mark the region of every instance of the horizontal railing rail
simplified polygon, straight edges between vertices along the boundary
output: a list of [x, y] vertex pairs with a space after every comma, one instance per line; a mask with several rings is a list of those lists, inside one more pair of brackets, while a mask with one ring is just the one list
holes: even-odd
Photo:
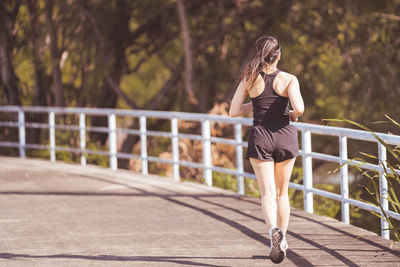
[[[252, 126], [252, 118], [231, 118], [227, 116], [197, 113], [190, 113], [169, 111], [133, 110], [86, 108], [36, 107], [0, 106], [0, 112], [17, 114], [18, 121], [0, 121], [0, 127], [14, 127], [19, 129], [18, 143], [0, 139], [0, 147], [7, 147], [18, 148], [20, 157], [25, 157], [25, 149], [49, 150], [51, 162], [56, 161], [56, 151], [67, 151], [81, 154], [81, 164], [86, 166], [86, 155], [90, 154], [108, 156], [111, 169], [116, 170], [118, 166], [117, 159], [141, 159], [142, 174], [148, 174], [148, 162], [157, 162], [171, 164], [173, 168], [173, 178], [180, 181], [179, 168], [181, 166], [203, 169], [204, 173], [205, 183], [212, 187], [212, 171], [219, 172], [237, 176], [238, 194], [244, 194], [244, 177], [255, 179], [255, 175], [244, 171], [243, 162], [243, 147], [248, 147], [248, 143], [243, 140], [242, 126]], [[371, 211], [383, 214], [379, 207], [359, 200], [350, 198], [348, 184], [348, 165], [357, 165], [364, 169], [380, 171], [380, 186], [381, 204], [387, 215], [400, 221], [400, 214], [389, 210], [387, 195], [387, 182], [382, 172], [383, 165], [377, 164], [365, 163], [355, 160], [349, 160], [347, 150], [347, 138], [378, 143], [378, 161], [385, 164], [387, 158], [386, 147], [377, 141], [369, 132], [352, 129], [296, 122], [292, 123], [301, 133], [301, 147], [300, 154], [302, 158], [303, 176], [303, 184], [289, 183], [291, 188], [303, 191], [304, 195], [304, 209], [308, 212], [313, 213], [313, 195], [315, 194], [341, 202], [342, 221], [348, 224], [350, 220], [349, 204]], [[340, 173], [341, 195], [313, 187], [312, 159], [338, 163], [342, 165]], [[211, 143], [221, 143], [235, 146], [236, 162], [234, 170], [212, 165]], [[186, 139], [202, 141], [202, 163], [179, 160], [178, 139]], [[334, 136], [338, 137], [339, 145], [339, 156], [313, 152], [311, 146], [311, 134]], [[171, 138], [172, 150], [172, 159], [165, 159], [147, 155], [147, 136]], [[117, 151], [117, 133], [136, 135], [140, 136], [140, 155], [120, 152]], [[79, 131], [80, 148], [76, 148], [56, 146], [56, 139], [55, 130], [66, 130]], [[99, 132], [108, 134], [109, 147], [108, 151], [86, 149], [86, 132]], [[49, 129], [49, 145], [39, 144], [26, 144], [25, 135], [25, 128], [44, 129]], [[234, 124], [234, 139], [211, 136], [210, 121], [214, 122]], [[146, 124], [147, 118], [164, 119], [169, 119], [171, 123], [170, 132], [147, 130]], [[201, 135], [183, 133], [179, 133], [178, 120], [201, 122]], [[139, 129], [117, 128], [116, 116], [127, 116], [139, 119]], [[79, 125], [59, 125], [55, 123], [55, 115], [72, 114], [79, 115]], [[108, 116], [108, 127], [86, 126], [86, 116]], [[48, 115], [48, 123], [25, 122], [25, 113], [42, 113]], [[389, 145], [400, 145], [400, 136], [381, 133], [375, 134]], [[385, 219], [381, 219], [381, 229], [388, 229], [388, 223]], [[390, 230], [382, 230], [382, 237], [389, 239], [390, 235]]]

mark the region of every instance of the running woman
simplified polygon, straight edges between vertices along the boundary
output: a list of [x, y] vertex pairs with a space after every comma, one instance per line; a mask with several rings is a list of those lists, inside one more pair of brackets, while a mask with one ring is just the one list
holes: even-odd
[[[298, 151], [298, 144], [297, 129], [288, 121], [297, 121], [304, 111], [304, 105], [297, 78], [293, 75], [278, 69], [277, 64], [281, 57], [280, 45], [277, 39], [271, 36], [262, 36], [256, 42], [256, 55], [247, 65], [243, 73], [241, 81], [232, 100], [228, 116], [235, 117], [240, 116], [253, 111], [253, 125], [249, 133], [246, 159], [250, 160], [257, 179], [261, 195], [261, 207], [270, 237], [270, 259], [275, 263], [281, 263], [286, 256], [286, 251], [288, 247], [285, 236], [287, 231], [290, 213], [290, 207], [288, 195], [288, 186], [292, 171]], [[248, 93], [252, 102], [243, 104]], [[293, 110], [289, 110], [289, 99], [291, 104]]]

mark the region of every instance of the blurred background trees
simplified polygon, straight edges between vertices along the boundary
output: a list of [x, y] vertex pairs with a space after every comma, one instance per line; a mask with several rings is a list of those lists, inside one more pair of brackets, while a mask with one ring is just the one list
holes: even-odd
[[[383, 119], [386, 113], [400, 121], [400, 81], [398, 72], [400, 64], [400, 1], [333, 1], [313, 0], [297, 1], [261, 0], [218, 0], [214, 1], [194, 0], [87, 0], [83, 1], [63, 0], [0, 0], [0, 105], [23, 105], [145, 109], [196, 112], [227, 109], [238, 84], [243, 67], [254, 54], [254, 42], [261, 35], [275, 35], [281, 42], [283, 56], [278, 68], [294, 74], [299, 78], [306, 109], [301, 121], [320, 124], [323, 118], [344, 117], [364, 124]], [[128, 135], [123, 141], [121, 152], [131, 152], [139, 137]], [[328, 141], [322, 139], [315, 144], [316, 151], [331, 152], [337, 148]], [[399, 130], [384, 124], [372, 125], [374, 130], [399, 134]], [[104, 146], [107, 138], [106, 134], [91, 133], [90, 139]], [[107, 126], [106, 117], [92, 117], [89, 123], [94, 126]], [[160, 129], [167, 126], [163, 123], [149, 121], [148, 129]], [[41, 132], [32, 130], [27, 138], [37, 142]], [[30, 119], [39, 122], [48, 119], [39, 114]], [[127, 161], [121, 161], [120, 166], [127, 167]]]
[[400, 87], [398, 77], [400, 63], [400, 1], [323, 1], [311, 0], [301, 1], [221, 0], [217, 1], [185, 0], [108, 1], [100, 0], [74, 1], [7, 0], [0, 3], [0, 56], [1, 62], [0, 103], [12, 105], [71, 106], [172, 110], [195, 112], [208, 112], [216, 102], [229, 102], [236, 88], [241, 70], [254, 52], [253, 44], [256, 38], [264, 34], [273, 35], [279, 38], [282, 44], [283, 55], [280, 68], [299, 77], [307, 108], [303, 121], [320, 123], [320, 118], [340, 116], [363, 122], [381, 119], [385, 113], [400, 114], [400, 107], [395, 100], [400, 98]]
[[[146, 109], [194, 112], [227, 109], [238, 84], [243, 67], [254, 54], [254, 41], [261, 35], [274, 35], [280, 39], [283, 53], [279, 68], [298, 76], [306, 106], [302, 121], [320, 124], [323, 118], [344, 117], [364, 124], [383, 119], [385, 113], [400, 121], [400, 81], [398, 72], [400, 67], [400, 0], [371, 1], [333, 1], [313, 0], [297, 1], [261, 0], [148, 0], [144, 1], [120, 0], [87, 0], [83, 1], [63, 0], [0, 0], [0, 105], [24, 105]], [[127, 136], [120, 149], [128, 153], [139, 139], [135, 136]], [[371, 126], [376, 131], [400, 133], [389, 125], [380, 124]], [[107, 126], [106, 117], [92, 117], [89, 123], [94, 126]], [[108, 135], [92, 133], [90, 138], [104, 146]], [[334, 150], [328, 141], [320, 140], [315, 150]], [[149, 121], [148, 129], [160, 129], [166, 125]], [[27, 137], [33, 140], [40, 138], [40, 132], [34, 132]], [[44, 116], [36, 115], [32, 119], [39, 122], [46, 120]]]

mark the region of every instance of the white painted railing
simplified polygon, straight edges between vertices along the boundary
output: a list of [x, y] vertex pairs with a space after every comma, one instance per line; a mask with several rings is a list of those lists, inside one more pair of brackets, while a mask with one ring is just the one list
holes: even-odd
[[[56, 161], [56, 151], [67, 151], [80, 153], [82, 166], [86, 164], [86, 154], [98, 154], [108, 156], [111, 169], [117, 170], [117, 158], [127, 159], [132, 158], [141, 159], [142, 169], [143, 174], [148, 175], [148, 161], [172, 164], [173, 168], [173, 176], [175, 180], [180, 180], [178, 167], [183, 166], [203, 169], [206, 184], [212, 187], [212, 172], [217, 171], [237, 176], [239, 194], [244, 194], [244, 177], [255, 178], [255, 174], [244, 172], [243, 166], [243, 148], [248, 146], [247, 142], [242, 140], [242, 126], [252, 126], [252, 118], [232, 118], [225, 116], [195, 113], [171, 112], [159, 111], [80, 108], [32, 107], [2, 106], [0, 112], [18, 113], [18, 122], [8, 121], [0, 121], [0, 127], [17, 127], [19, 131], [19, 142], [11, 142], [0, 139], [0, 147], [14, 147], [19, 149], [20, 157], [25, 157], [25, 149], [44, 149], [50, 151], [50, 158], [52, 162]], [[303, 184], [290, 183], [289, 187], [304, 191], [304, 207], [307, 212], [313, 213], [313, 195], [317, 194], [341, 202], [342, 221], [348, 224], [350, 220], [349, 209], [349, 204], [382, 214], [379, 207], [349, 197], [348, 180], [348, 169], [346, 165], [340, 169], [341, 189], [340, 195], [313, 187], [312, 159], [334, 162], [341, 164], [357, 165], [362, 163], [358, 161], [349, 161], [347, 153], [347, 138], [374, 142], [378, 144], [378, 153], [379, 161], [385, 164], [386, 158], [386, 148], [375, 139], [370, 133], [363, 131], [338, 127], [324, 126], [297, 122], [292, 124], [301, 132], [302, 147], [301, 151], [303, 170]], [[216, 166], [212, 166], [211, 143], [222, 143], [236, 146], [236, 170]], [[179, 160], [178, 138], [183, 138], [203, 141], [203, 163], [191, 162]], [[172, 159], [163, 159], [147, 155], [147, 136], [157, 136], [171, 138], [172, 150]], [[312, 152], [311, 141], [311, 134], [337, 136], [339, 140], [339, 156]], [[141, 146], [141, 155], [117, 152], [117, 134], [121, 132], [140, 136]], [[80, 141], [80, 148], [62, 147], [56, 146], [55, 129], [75, 130], [79, 131]], [[86, 149], [86, 131], [108, 133], [109, 145], [109, 151], [92, 150]], [[25, 144], [25, 128], [40, 128], [49, 129], [49, 145], [37, 144]], [[211, 136], [210, 121], [234, 124], [234, 139], [230, 139]], [[202, 134], [200, 135], [178, 133], [178, 120], [201, 121]], [[151, 131], [146, 129], [146, 118], [170, 119], [171, 127], [171, 132]], [[384, 176], [380, 174], [380, 183], [381, 203], [387, 215], [400, 221], [400, 214], [389, 210], [387, 196], [387, 182]], [[116, 116], [125, 116], [139, 118], [139, 129], [132, 129], [118, 128], [116, 122]], [[74, 114], [79, 115], [79, 125], [56, 125], [55, 116], [61, 114]], [[84, 119], [88, 116], [108, 116], [108, 127], [87, 127]], [[25, 113], [44, 113], [49, 115], [48, 123], [31, 123], [25, 122]], [[387, 143], [393, 145], [400, 145], [400, 136], [377, 133], [379, 137]], [[381, 171], [383, 166], [367, 163], [359, 167], [366, 169]], [[387, 220], [381, 219], [381, 229], [388, 229]], [[382, 230], [382, 237], [389, 239], [389, 230]]]

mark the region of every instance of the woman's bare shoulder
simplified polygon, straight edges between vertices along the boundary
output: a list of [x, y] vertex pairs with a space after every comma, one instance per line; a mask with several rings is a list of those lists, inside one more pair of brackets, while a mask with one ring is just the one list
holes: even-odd
[[298, 78], [294, 75], [290, 73], [284, 71], [280, 71], [277, 76], [278, 77], [283, 80], [287, 82], [289, 82], [293, 80], [293, 79], [297, 79]]
[[287, 90], [292, 81], [293, 81], [297, 80], [296, 76], [292, 74], [282, 71], [280, 71], [276, 77], [276, 78], [273, 85], [276, 92], [281, 95], [286, 97], [289, 95], [288, 94]]

